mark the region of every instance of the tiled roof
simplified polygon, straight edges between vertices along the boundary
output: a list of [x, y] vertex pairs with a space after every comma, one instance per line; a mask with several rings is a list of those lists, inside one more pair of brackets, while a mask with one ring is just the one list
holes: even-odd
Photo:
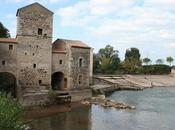
[[17, 42], [15, 38], [0, 38], [0, 43], [17, 43]]
[[86, 48], [90, 49], [92, 47], [90, 47], [81, 41], [77, 40], [73, 40], [63, 39], [57, 39], [54, 43], [54, 44], [58, 42], [56, 41], [60, 41], [59, 40], [73, 47]]

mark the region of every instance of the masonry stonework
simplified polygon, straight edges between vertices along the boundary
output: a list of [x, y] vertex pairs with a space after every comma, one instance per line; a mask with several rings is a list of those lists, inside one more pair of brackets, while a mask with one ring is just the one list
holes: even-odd
[[[17, 10], [17, 30], [16, 39], [9, 38], [5, 39], [0, 38], [0, 59], [1, 63], [0, 68], [0, 79], [1, 77], [1, 72], [8, 72], [15, 76], [16, 82], [17, 92], [16, 90], [18, 100], [25, 105], [38, 105], [47, 102], [48, 98], [47, 98], [49, 90], [60, 91], [71, 91], [73, 97], [77, 92], [80, 98], [81, 99], [85, 98], [77, 91], [89, 88], [91, 76], [92, 76], [92, 49], [81, 41], [74, 40], [58, 39], [52, 44], [52, 40], [53, 20], [53, 13], [38, 3], [34, 3], [24, 7]], [[83, 91], [86, 92], [90, 91]], [[73, 91], [76, 90], [76, 92]]]

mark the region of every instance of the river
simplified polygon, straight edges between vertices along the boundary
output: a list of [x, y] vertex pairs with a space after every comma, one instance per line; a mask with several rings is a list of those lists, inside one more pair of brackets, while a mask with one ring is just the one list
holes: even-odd
[[128, 110], [106, 109], [99, 106], [91, 105], [93, 106], [85, 106], [79, 105], [75, 107], [71, 107], [71, 110], [60, 113], [56, 113], [42, 117], [42, 116], [39, 117], [35, 116], [32, 120], [32, 126], [40, 130], [174, 130], [175, 128], [175, 88], [171, 87], [171, 88], [156, 87], [158, 88], [147, 89], [140, 91], [119, 91], [115, 92], [107, 98], [122, 102], [123, 102], [136, 107], [136, 109], [132, 110]]

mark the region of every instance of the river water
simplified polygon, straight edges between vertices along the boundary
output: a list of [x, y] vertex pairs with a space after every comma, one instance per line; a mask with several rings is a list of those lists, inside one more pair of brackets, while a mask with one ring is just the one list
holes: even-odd
[[91, 105], [93, 106], [85, 106], [79, 105], [81, 106], [72, 107], [71, 110], [65, 112], [48, 115], [44, 117], [35, 117], [31, 125], [39, 130], [175, 130], [175, 88], [162, 88], [158, 88], [146, 89], [142, 91], [118, 91], [109, 96], [108, 98], [121, 102], [123, 102], [136, 107], [136, 110], [128, 110], [106, 109], [99, 106]]

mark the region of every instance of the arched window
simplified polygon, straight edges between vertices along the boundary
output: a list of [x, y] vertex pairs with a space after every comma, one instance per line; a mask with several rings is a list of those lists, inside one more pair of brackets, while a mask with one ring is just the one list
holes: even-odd
[[79, 58], [79, 67], [82, 67], [83, 61], [83, 59], [81, 58]]

